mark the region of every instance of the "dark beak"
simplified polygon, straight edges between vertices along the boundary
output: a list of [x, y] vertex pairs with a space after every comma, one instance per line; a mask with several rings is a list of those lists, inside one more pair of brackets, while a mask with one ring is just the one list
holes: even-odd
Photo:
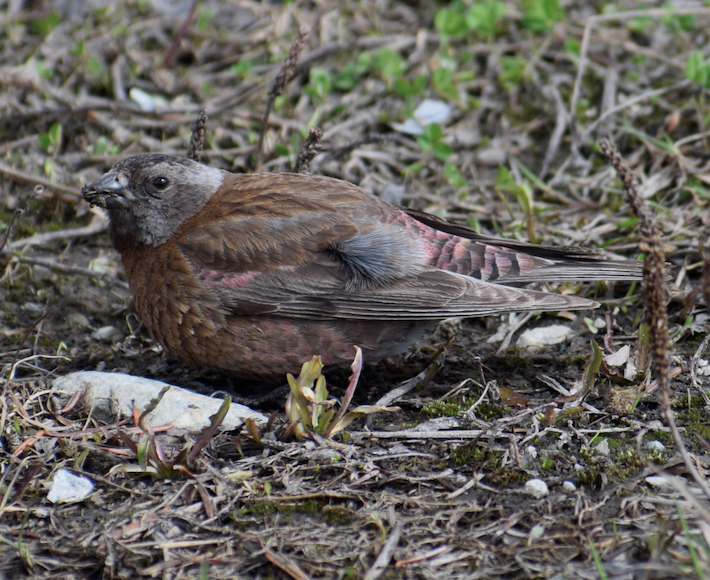
[[113, 172], [109, 172], [93, 183], [82, 188], [81, 192], [84, 199], [92, 205], [97, 205], [106, 209], [124, 209], [128, 207], [127, 201], [123, 195], [124, 190], [123, 186], [119, 183], [117, 173]]

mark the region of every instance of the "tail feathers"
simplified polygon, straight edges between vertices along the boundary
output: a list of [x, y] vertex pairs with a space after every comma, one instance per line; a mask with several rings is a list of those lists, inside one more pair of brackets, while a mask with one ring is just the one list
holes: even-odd
[[464, 225], [454, 224], [432, 215], [406, 208], [401, 208], [411, 217], [425, 225], [456, 237], [440, 240], [441, 246], [433, 264], [439, 268], [472, 276], [486, 281], [504, 284], [516, 284], [534, 282], [577, 281], [637, 281], [643, 278], [643, 263], [635, 260], [614, 260], [602, 251], [571, 246], [543, 246], [512, 240], [502, 239], [484, 235]]
[[512, 276], [502, 276], [497, 280], [502, 283], [553, 282], [580, 281], [640, 281], [643, 277], [643, 262], [632, 260], [622, 260], [616, 261], [607, 259], [591, 260], [576, 260], [567, 258], [563, 261], [544, 260], [545, 264], [538, 257], [532, 269], [518, 271]]

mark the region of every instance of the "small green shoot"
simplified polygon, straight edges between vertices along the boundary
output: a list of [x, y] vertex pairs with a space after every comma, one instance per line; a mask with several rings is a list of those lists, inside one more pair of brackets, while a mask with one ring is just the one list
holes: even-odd
[[525, 72], [527, 65], [527, 61], [518, 57], [503, 56], [500, 61], [502, 70], [498, 77], [500, 83], [507, 91], [523, 83], [525, 76]]
[[440, 140], [442, 136], [443, 132], [439, 124], [437, 123], [429, 123], [424, 129], [423, 134], [416, 140], [423, 153], [431, 150], [436, 158], [441, 161], [446, 161], [452, 153], [450, 146]]
[[505, 166], [500, 166], [498, 171], [495, 188], [503, 200], [505, 200], [502, 194], [507, 193], [515, 196], [526, 218], [528, 237], [532, 243], [536, 243], [536, 236], [534, 230], [534, 208], [533, 189], [529, 182], [523, 180], [519, 183], [514, 180], [509, 170]]
[[554, 23], [562, 21], [565, 17], [565, 12], [558, 0], [528, 0], [524, 3], [526, 7], [523, 17], [522, 22], [523, 27], [534, 32], [540, 33], [545, 32], [554, 27]]
[[43, 36], [50, 32], [60, 24], [60, 16], [56, 12], [52, 12], [43, 19], [38, 19], [30, 21], [30, 32], [33, 34]]
[[46, 133], [41, 133], [38, 138], [38, 144], [42, 149], [51, 154], [56, 154], [60, 148], [62, 143], [62, 137], [63, 133], [61, 124], [54, 122]]
[[448, 68], [438, 68], [432, 72], [432, 80], [434, 88], [438, 94], [447, 99], [454, 101], [458, 101], [459, 93], [454, 81], [454, 75], [452, 70]]
[[599, 576], [600, 580], [609, 580], [604, 569], [603, 563], [600, 556], [595, 544], [592, 538], [589, 538], [589, 543], [593, 561], [594, 561], [595, 567]]
[[310, 71], [308, 84], [303, 90], [314, 100], [325, 101], [328, 95], [330, 94], [332, 85], [332, 79], [330, 71], [328, 69], [321, 67], [313, 67]]
[[[676, 14], [674, 15], [669, 15], [663, 16], [664, 23], [671, 28], [677, 31], [690, 32], [695, 28], [696, 22], [695, 14]], [[665, 9], [673, 9], [678, 7], [673, 3], [667, 3], [662, 7]]]
[[352, 411], [346, 412], [356, 389], [362, 367], [362, 350], [356, 346], [356, 355], [351, 367], [353, 373], [339, 409], [336, 414], [335, 400], [329, 398], [325, 378], [321, 373], [323, 365], [319, 356], [315, 356], [303, 365], [298, 378], [288, 373], [287, 379], [291, 391], [286, 403], [286, 413], [291, 423], [283, 438], [287, 438], [293, 435], [300, 441], [318, 435], [328, 438], [342, 431], [353, 421], [361, 416], [385, 411], [389, 412], [398, 411], [396, 407], [392, 408], [367, 405], [359, 406]]
[[448, 37], [455, 38], [464, 36], [468, 31], [467, 21], [464, 17], [464, 8], [462, 4], [458, 3], [454, 3], [451, 7], [439, 9], [436, 13], [434, 23], [441, 36], [444, 43]]
[[504, 3], [497, 0], [483, 0], [482, 2], [478, 2], [468, 9], [465, 16], [465, 21], [468, 28], [491, 42], [501, 29], [501, 22], [505, 15], [506, 11], [506, 7]]
[[698, 84], [704, 88], [710, 88], [710, 64], [706, 64], [703, 55], [701, 51], [697, 51], [690, 55], [690, 56], [686, 62], [685, 71], [686, 78]]
[[[153, 431], [147, 420], [147, 415], [154, 410], [170, 387], [164, 387], [158, 396], [150, 401], [146, 408], [140, 415], [137, 422], [142, 432], [137, 444], [126, 431], [119, 430], [118, 435], [127, 447], [136, 454], [139, 470], [162, 479], [175, 478], [184, 474], [190, 476], [192, 467], [196, 458], [214, 436], [230, 408], [231, 404], [231, 397], [225, 398], [218, 411], [209, 418], [210, 424], [204, 427], [194, 443], [186, 447], [174, 458], [168, 458]], [[132, 464], [120, 464], [111, 468], [111, 473], [139, 471]]]
[[391, 87], [395, 79], [406, 73], [406, 63], [400, 54], [389, 48], [382, 48], [374, 54], [371, 65], [372, 69], [379, 72], [389, 87]]

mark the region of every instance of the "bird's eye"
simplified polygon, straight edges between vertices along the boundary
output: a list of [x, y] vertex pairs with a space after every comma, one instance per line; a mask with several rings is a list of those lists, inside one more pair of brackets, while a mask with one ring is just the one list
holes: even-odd
[[160, 177], [154, 178], [153, 185], [154, 187], [158, 189], [165, 189], [169, 184], [169, 180], [165, 177]]

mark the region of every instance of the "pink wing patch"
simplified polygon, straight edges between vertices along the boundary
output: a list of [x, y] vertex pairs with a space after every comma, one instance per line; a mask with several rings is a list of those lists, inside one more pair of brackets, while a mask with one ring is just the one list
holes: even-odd
[[218, 286], [233, 289], [237, 289], [254, 280], [261, 272], [254, 271], [238, 273], [224, 272], [218, 270], [214, 270], [201, 268], [198, 271], [199, 278], [211, 286]]
[[[208, 285], [213, 286], [217, 286], [230, 289], [237, 289], [242, 287], [254, 280], [258, 276], [264, 273], [260, 271], [236, 272], [227, 272], [201, 267], [193, 263], [193, 265], [200, 279]], [[278, 270], [291, 272], [296, 269], [294, 266], [282, 266], [274, 269]]]

